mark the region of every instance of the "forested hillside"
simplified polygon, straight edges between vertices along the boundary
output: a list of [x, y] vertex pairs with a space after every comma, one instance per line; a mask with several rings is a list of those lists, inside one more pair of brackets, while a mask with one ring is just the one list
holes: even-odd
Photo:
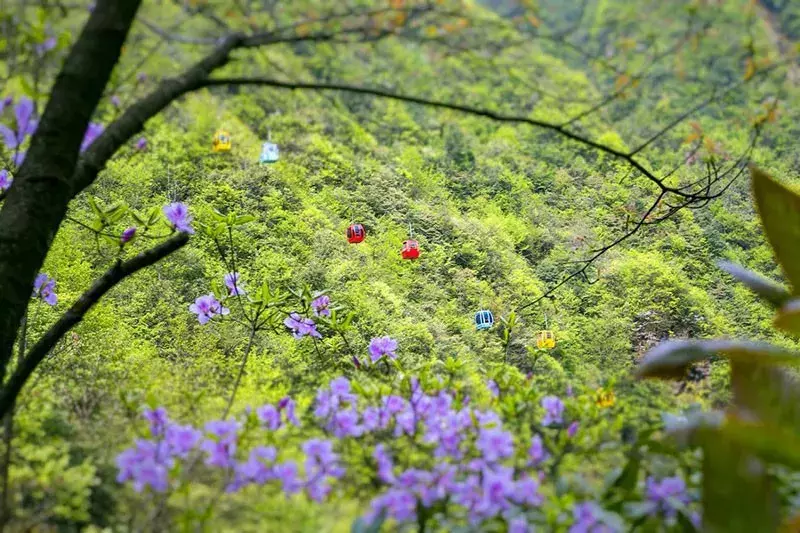
[[[77, 185], [46, 253], [20, 328], [8, 340], [4, 401], [2, 524], [8, 531], [748, 531], [755, 523], [784, 524], [798, 512], [796, 464], [774, 458], [763, 506], [745, 491], [709, 502], [702, 452], [677, 446], [664, 429], [729, 405], [731, 370], [723, 351], [670, 381], [640, 381], [634, 375], [645, 353], [668, 339], [746, 338], [796, 350], [794, 337], [774, 330], [771, 308], [717, 265], [725, 260], [792, 284], [791, 268], [781, 270], [752, 204], [750, 162], [789, 185], [798, 179], [797, 7], [789, 2], [626, 2], [622, 0], [442, 2], [143, 2], [83, 139], [69, 160], [45, 109], [57, 76], [89, 16], [110, 22], [123, 4], [100, 0], [95, 7], [48, 2], [3, 8], [0, 74], [7, 174], [1, 176], [3, 225], [41, 216], [49, 207], [14, 208], [24, 184], [55, 183], [56, 167], [100, 174]], [[267, 36], [244, 46], [215, 76], [196, 82], [155, 115], [136, 105], [162, 93], [235, 32], [257, 35], [261, 27]], [[106, 273], [112, 289], [83, 316], [81, 295]], [[42, 352], [17, 396], [10, 392], [28, 353]], [[126, 266], [161, 246], [173, 246], [141, 270]], [[265, 141], [280, 148], [277, 162], [258, 161]], [[408, 239], [419, 241], [419, 259], [403, 259], [401, 249]], [[364, 242], [349, 244], [346, 231], [353, 224], [364, 225]], [[231, 150], [211, 150], [219, 129], [230, 135]], [[479, 310], [492, 311], [493, 327], [475, 328]], [[554, 334], [554, 348], [536, 347], [543, 329]], [[721, 517], [721, 508], [740, 515], [736, 527]], [[21, 248], [5, 247], [0, 259], [11, 261]], [[114, 127], [142, 119], [142, 131]]]

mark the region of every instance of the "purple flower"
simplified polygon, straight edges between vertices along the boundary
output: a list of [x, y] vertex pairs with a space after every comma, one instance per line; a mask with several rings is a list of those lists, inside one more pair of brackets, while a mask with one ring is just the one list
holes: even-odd
[[371, 511], [369, 516], [372, 520], [384, 510], [389, 517], [399, 522], [408, 522], [416, 520], [417, 499], [415, 495], [410, 491], [402, 489], [391, 489], [382, 495], [374, 499], [371, 504]]
[[573, 397], [574, 394], [572, 385], [570, 384], [569, 383], [566, 387], [566, 396], [569, 397]]
[[297, 465], [293, 461], [288, 461], [274, 466], [273, 471], [276, 478], [281, 481], [283, 491], [287, 494], [293, 494], [299, 491], [302, 487], [302, 483], [299, 478]]
[[188, 207], [184, 203], [176, 202], [168, 205], [163, 208], [163, 213], [173, 228], [180, 232], [189, 234], [193, 234], [194, 232], [190, 225], [193, 218], [189, 213]]
[[189, 425], [182, 426], [175, 424], [170, 424], [166, 427], [165, 440], [169, 448], [171, 454], [185, 459], [195, 447], [202, 437], [202, 432]]
[[529, 458], [533, 467], [538, 465], [549, 457], [549, 455], [545, 449], [542, 439], [539, 435], [535, 435], [532, 439], [528, 452]]
[[234, 490], [249, 483], [254, 483], [261, 485], [276, 478], [273, 465], [277, 457], [277, 452], [275, 448], [271, 446], [257, 446], [251, 450], [248, 460], [236, 466], [236, 477], [232, 489]]
[[44, 56], [48, 52], [56, 47], [57, 41], [55, 37], [49, 37], [44, 41], [35, 45], [35, 51], [38, 56]]
[[242, 296], [246, 294], [246, 292], [243, 288], [238, 272], [232, 272], [224, 275], [224, 282], [225, 286], [229, 289], [229, 296]]
[[564, 405], [560, 398], [553, 396], [546, 396], [541, 401], [541, 405], [545, 410], [545, 415], [542, 421], [543, 426], [549, 426], [555, 424], [559, 424], [563, 423], [562, 416], [564, 409]]
[[326, 295], [321, 295], [312, 301], [311, 304], [312, 307], [316, 316], [330, 316], [330, 311], [328, 308], [330, 304], [330, 298]]
[[189, 306], [190, 311], [197, 314], [198, 322], [202, 325], [204, 325], [215, 316], [220, 315], [224, 316], [229, 314], [230, 310], [222, 305], [213, 294], [209, 294], [200, 297], [195, 300], [195, 303]]
[[616, 530], [604, 524], [602, 520], [603, 509], [597, 503], [589, 501], [581, 503], [574, 506], [573, 511], [574, 522], [569, 529], [569, 533], [614, 533]]
[[491, 463], [511, 456], [514, 452], [514, 446], [513, 439], [510, 433], [496, 428], [482, 428], [476, 442], [476, 446], [481, 452], [485, 460]]
[[147, 74], [143, 72], [138, 72], [140, 73], [137, 73], [136, 79], [138, 83], [141, 83], [147, 80]]
[[283, 413], [285, 413], [287, 422], [288, 422], [296, 426], [301, 426], [300, 422], [297, 417], [295, 411], [296, 405], [294, 401], [288, 396], [287, 396], [279, 400], [278, 406], [278, 410]]
[[232, 468], [235, 464], [235, 460], [236, 442], [218, 441], [207, 439], [202, 442], [202, 449], [207, 453], [205, 465], [222, 468]]
[[579, 427], [579, 423], [577, 421], [573, 421], [569, 426], [567, 430], [567, 434], [568, 438], [573, 438], [577, 432]]
[[524, 475], [515, 482], [515, 487], [510, 496], [518, 505], [539, 506], [544, 502], [544, 496], [539, 492], [540, 484], [538, 478]]
[[333, 452], [333, 444], [330, 440], [316, 439], [309, 439], [302, 445], [302, 449], [306, 456], [305, 466], [307, 475], [310, 480], [316, 477], [330, 477], [339, 478], [344, 474], [344, 470], [339, 464], [339, 455]]
[[137, 229], [136, 227], [129, 227], [123, 231], [120, 238], [121, 243], [124, 244], [130, 242], [134, 237], [136, 233]]
[[377, 464], [377, 471], [378, 479], [387, 484], [393, 484], [396, 479], [393, 472], [393, 463], [390, 454], [387, 452], [384, 444], [377, 444], [373, 453], [373, 457]]
[[104, 131], [104, 127], [102, 124], [91, 122], [88, 126], [81, 144], [80, 152], [84, 152]]
[[358, 412], [354, 409], [349, 409], [334, 413], [329, 428], [337, 438], [342, 438], [350, 436], [355, 437], [361, 436], [364, 432], [364, 427], [358, 423], [359, 419]]
[[277, 408], [270, 404], [267, 404], [256, 409], [256, 413], [259, 420], [263, 423], [265, 427], [273, 431], [279, 429], [281, 421], [280, 418], [280, 413]]
[[32, 297], [36, 298], [37, 297], [46, 303], [51, 306], [56, 306], [58, 299], [54, 291], [55, 287], [55, 280], [42, 273], [41, 273], [35, 278]]
[[140, 151], [144, 151], [147, 147], [148, 146], [148, 142], [146, 138], [145, 137], [141, 137], [136, 141], [135, 146], [136, 150]]
[[33, 101], [28, 98], [22, 97], [15, 107], [16, 132], [4, 125], [0, 124], [0, 134], [7, 149], [17, 152], [20, 146], [28, 136], [32, 135], [38, 125], [37, 121], [32, 118], [34, 109]]
[[113, 95], [110, 99], [112, 105], [118, 108], [121, 106], [121, 101], [118, 95]]
[[5, 109], [7, 107], [13, 104], [13, 97], [11, 96], [7, 96], [1, 99], [0, 100], [0, 113], [2, 113]]
[[686, 491], [686, 485], [683, 479], [678, 476], [663, 478], [660, 482], [656, 481], [652, 477], [648, 477], [646, 481], [646, 495], [648, 500], [652, 505], [652, 512], [662, 514], [666, 517], [667, 521], [671, 522], [675, 520], [679, 508], [689, 503], [690, 499]]
[[212, 466], [224, 468], [229, 468], [235, 465], [235, 455], [237, 444], [239, 424], [233, 420], [218, 420], [207, 423], [205, 427], [206, 432], [210, 433], [214, 438], [205, 439], [202, 444], [202, 449], [206, 452], [207, 456], [205, 461], [208, 466]]
[[293, 335], [295, 339], [300, 339], [306, 335], [317, 338], [321, 338], [322, 336], [316, 329], [316, 325], [312, 319], [301, 317], [298, 313], [293, 312], [283, 321], [287, 328], [292, 329]]
[[163, 436], [166, 426], [169, 421], [165, 407], [159, 407], [155, 409], [145, 409], [143, 412], [143, 418], [149, 422], [150, 426], [150, 430], [153, 437], [158, 437]]
[[121, 483], [131, 480], [136, 491], [140, 492], [149, 486], [156, 492], [165, 492], [168, 487], [168, 476], [172, 461], [162, 453], [163, 447], [151, 441], [141, 439], [136, 441], [135, 446], [120, 453], [116, 459], [118, 470], [117, 481]]
[[10, 176], [8, 171], [5, 168], [0, 171], [0, 192], [6, 191], [10, 187], [13, 180]]
[[508, 522], [508, 533], [530, 533], [531, 529], [530, 529], [526, 519], [523, 517], [517, 517]]
[[487, 387], [489, 390], [493, 398], [495, 398], [499, 397], [500, 393], [499, 387], [495, 381], [491, 379], [490, 378], [487, 382]]
[[385, 355], [393, 360], [397, 358], [395, 351], [399, 344], [394, 340], [387, 336], [385, 337], [373, 338], [370, 343], [369, 348], [369, 352], [371, 357], [371, 361], [375, 363]]
[[232, 442], [238, 438], [237, 433], [240, 427], [240, 424], [234, 420], [216, 420], [206, 423], [204, 430], [221, 441]]

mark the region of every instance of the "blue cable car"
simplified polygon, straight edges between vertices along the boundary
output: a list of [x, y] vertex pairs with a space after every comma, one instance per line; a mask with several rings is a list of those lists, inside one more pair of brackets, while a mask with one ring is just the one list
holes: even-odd
[[475, 324], [477, 329], [480, 330], [490, 329], [493, 325], [494, 319], [492, 312], [488, 310], [479, 310], [475, 315]]
[[263, 164], [266, 163], [273, 163], [279, 161], [279, 149], [277, 145], [273, 143], [269, 142], [265, 142], [262, 146], [262, 150], [259, 158], [259, 162]]

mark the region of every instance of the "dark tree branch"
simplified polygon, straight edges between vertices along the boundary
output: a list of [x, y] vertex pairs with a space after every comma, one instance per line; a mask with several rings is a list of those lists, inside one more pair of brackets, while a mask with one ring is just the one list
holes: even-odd
[[625, 162], [659, 187], [662, 192], [686, 198], [696, 198], [696, 195], [681, 188], [666, 186], [664, 181], [648, 169], [631, 154], [596, 141], [568, 129], [563, 125], [523, 116], [509, 115], [488, 109], [450, 102], [436, 100], [394, 92], [390, 90], [335, 83], [327, 84], [323, 83], [283, 81], [269, 78], [253, 77], [232, 78], [213, 78], [203, 81], [201, 85], [205, 87], [211, 87], [223, 85], [257, 85], [296, 90], [341, 91], [368, 95], [422, 105], [429, 107], [446, 109], [468, 114], [486, 117], [495, 121], [526, 124], [555, 132], [571, 140], [615, 157]]
[[27, 353], [8, 381], [0, 391], [0, 418], [8, 412], [22, 388], [37, 367], [56, 344], [71, 328], [81, 321], [89, 310], [110, 290], [126, 278], [147, 267], [156, 263], [186, 245], [189, 239], [187, 234], [179, 234], [159, 245], [124, 262], [118, 262], [93, 284], [70, 308], [39, 340]]

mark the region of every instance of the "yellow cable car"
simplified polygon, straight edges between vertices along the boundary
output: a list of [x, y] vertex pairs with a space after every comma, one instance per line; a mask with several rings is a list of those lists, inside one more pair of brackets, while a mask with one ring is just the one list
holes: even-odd
[[231, 137], [228, 131], [221, 129], [216, 131], [213, 138], [212, 149], [215, 152], [226, 152], [231, 150]]
[[601, 408], [605, 408], [610, 407], [614, 405], [616, 399], [613, 390], [600, 388], [595, 391], [595, 402], [597, 406]]
[[553, 332], [549, 330], [542, 330], [537, 334], [537, 338], [536, 342], [537, 348], [542, 349], [550, 349], [554, 348], [556, 344], [555, 337]]

